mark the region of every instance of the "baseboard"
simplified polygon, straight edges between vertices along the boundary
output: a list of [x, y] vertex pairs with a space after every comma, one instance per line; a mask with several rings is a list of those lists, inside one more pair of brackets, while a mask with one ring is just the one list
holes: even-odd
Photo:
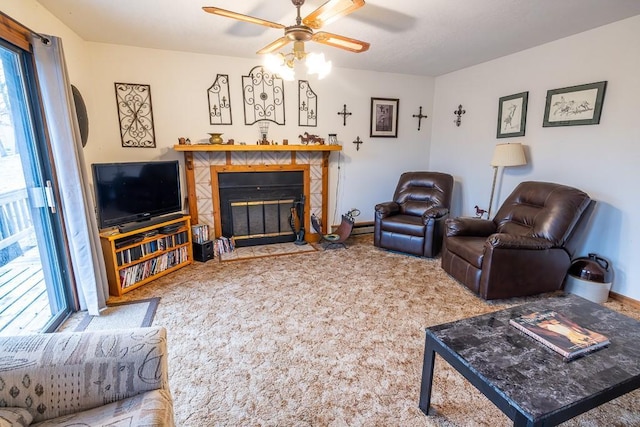
[[634, 299], [614, 292], [610, 292], [609, 297], [614, 300], [618, 301], [626, 305], [628, 305], [638, 309], [640, 309], [640, 301]]
[[[374, 221], [368, 221], [366, 222], [358, 222], [354, 223], [351, 234], [352, 235], [372, 234], [374, 231]], [[333, 233], [338, 227], [338, 225], [334, 225], [331, 227]]]

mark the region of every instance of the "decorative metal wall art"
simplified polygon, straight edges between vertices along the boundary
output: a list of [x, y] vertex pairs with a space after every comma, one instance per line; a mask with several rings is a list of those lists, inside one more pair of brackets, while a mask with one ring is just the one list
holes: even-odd
[[317, 95], [311, 88], [309, 82], [305, 80], [298, 80], [298, 110], [299, 126], [306, 126], [313, 127], [317, 126]]
[[360, 140], [359, 136], [357, 136], [356, 140], [352, 141], [357, 147], [357, 151], [359, 151], [360, 146], [363, 142], [364, 141]]
[[208, 96], [209, 110], [210, 124], [215, 125], [231, 125], [232, 121], [230, 97], [229, 84], [229, 76], [225, 74], [217, 74], [214, 83], [208, 89]]
[[346, 126], [346, 117], [352, 115], [352, 113], [347, 111], [346, 103], [345, 105], [344, 103], [343, 110], [337, 113], [338, 115], [342, 115], [343, 117], [343, 126]]
[[153, 148], [156, 146], [152, 110], [150, 85], [126, 83], [114, 83], [120, 126], [121, 139], [123, 147], [136, 147]]
[[461, 115], [465, 114], [466, 112], [467, 111], [463, 109], [461, 103], [456, 111], [455, 109], [454, 111], [454, 115], [458, 116], [457, 117], [454, 121], [454, 122], [458, 128], [461, 124]]
[[413, 118], [418, 118], [418, 131], [420, 131], [421, 126], [421, 122], [422, 118], [427, 118], [428, 116], [422, 114], [422, 106], [419, 107], [419, 112], [417, 115], [415, 114], [412, 115]]
[[242, 76], [243, 93], [245, 124], [250, 125], [262, 120], [267, 120], [280, 125], [285, 125], [284, 92], [283, 80], [275, 75], [268, 72], [261, 66], [257, 66], [251, 69], [248, 76]]

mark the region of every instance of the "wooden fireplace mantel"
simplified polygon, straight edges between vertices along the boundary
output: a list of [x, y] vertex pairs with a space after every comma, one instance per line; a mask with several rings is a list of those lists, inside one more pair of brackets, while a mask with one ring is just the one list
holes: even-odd
[[336, 151], [342, 151], [342, 145], [245, 145], [213, 144], [183, 144], [181, 145], [174, 145], [174, 150], [182, 152], [198, 152], [203, 151], [226, 152], [259, 151], [263, 151], [267, 152], [272, 151], [288, 151], [292, 152], [303, 151], [325, 152]]
[[[334, 151], [342, 151], [342, 145], [256, 145], [202, 144], [178, 144], [173, 146], [175, 151], [184, 153], [189, 207], [192, 224], [199, 224], [194, 163], [194, 153], [201, 152], [226, 152], [226, 168], [237, 169], [232, 163], [232, 153], [237, 152], [290, 152], [291, 157], [290, 165], [297, 165], [296, 152], [313, 152], [322, 153], [321, 177], [322, 183], [322, 218], [327, 218], [328, 202], [328, 185], [329, 155]], [[305, 217], [305, 227], [309, 232], [309, 211], [307, 206]], [[253, 166], [248, 165], [244, 167], [247, 171], [264, 169], [258, 165]], [[327, 221], [323, 221], [323, 233], [327, 232]], [[308, 171], [305, 185], [308, 193], [309, 184]], [[215, 185], [215, 179], [213, 179], [211, 183]], [[218, 166], [224, 170], [225, 166]], [[215, 211], [220, 210], [216, 207]]]

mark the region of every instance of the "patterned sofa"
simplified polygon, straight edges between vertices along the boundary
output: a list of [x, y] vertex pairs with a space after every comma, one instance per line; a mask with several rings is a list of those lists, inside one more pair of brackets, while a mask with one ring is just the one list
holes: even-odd
[[9, 337], [0, 337], [0, 425], [19, 426], [173, 426], [174, 422], [172, 399], [168, 384], [166, 329], [159, 327], [109, 331], [39, 334]]

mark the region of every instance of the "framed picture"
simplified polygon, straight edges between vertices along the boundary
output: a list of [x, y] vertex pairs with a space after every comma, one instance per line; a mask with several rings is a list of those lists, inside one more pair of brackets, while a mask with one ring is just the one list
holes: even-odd
[[381, 98], [371, 98], [370, 136], [371, 137], [386, 137], [397, 138], [398, 132], [397, 126], [398, 124], [399, 99]]
[[525, 136], [526, 119], [528, 98], [528, 92], [525, 92], [499, 98], [499, 104], [497, 130], [497, 138], [501, 138]]
[[543, 127], [583, 125], [588, 125], [599, 124], [607, 81], [599, 82], [563, 88], [559, 89], [549, 90], [547, 93], [544, 117], [543, 122]]

